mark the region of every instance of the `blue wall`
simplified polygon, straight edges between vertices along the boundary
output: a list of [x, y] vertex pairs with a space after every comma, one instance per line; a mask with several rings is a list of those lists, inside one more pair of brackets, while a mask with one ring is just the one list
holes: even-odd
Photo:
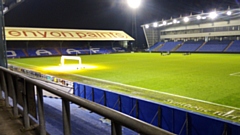
[[195, 113], [181, 109], [161, 104], [155, 103], [132, 97], [103, 90], [86, 85], [77, 83], [74, 83], [74, 95], [78, 96], [83, 98], [100, 104], [121, 112], [134, 117], [151, 124], [179, 135], [221, 135], [225, 132], [227, 132], [227, 135], [240, 135], [240, 125], [218, 119], [211, 117]]

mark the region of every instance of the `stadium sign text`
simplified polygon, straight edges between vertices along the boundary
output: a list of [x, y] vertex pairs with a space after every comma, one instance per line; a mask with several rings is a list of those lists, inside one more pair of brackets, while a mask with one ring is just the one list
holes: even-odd
[[84, 41], [89, 40], [94, 41], [94, 40], [98, 41], [101, 40], [108, 41], [108, 40], [112, 41], [135, 40], [123, 31], [116, 31], [96, 30], [84, 30], [64, 29], [53, 29], [33, 28], [16, 28], [6, 27], [5, 30], [6, 40], [71, 40]]
[[179, 107], [187, 109], [196, 110], [198, 112], [202, 112], [208, 114], [212, 114], [210, 115], [226, 119], [234, 120], [240, 122], [240, 117], [236, 110], [232, 109], [223, 111], [224, 110], [217, 110], [207, 109], [203, 107], [198, 106], [187, 103], [176, 101], [175, 101], [171, 99], [168, 99], [163, 102], [176, 106], [180, 106]]

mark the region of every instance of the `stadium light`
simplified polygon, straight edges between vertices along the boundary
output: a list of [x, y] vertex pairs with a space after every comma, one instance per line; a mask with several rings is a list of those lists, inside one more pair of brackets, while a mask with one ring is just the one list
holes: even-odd
[[145, 28], [148, 29], [149, 27], [149, 25], [145, 25]]
[[188, 17], [184, 17], [184, 22], [189, 22], [189, 18]]
[[6, 7], [3, 9], [3, 13], [5, 14], [9, 9], [10, 8]]
[[229, 16], [233, 13], [231, 11], [227, 11], [227, 15]]
[[173, 23], [177, 23], [177, 20], [175, 19], [174, 18]]
[[138, 40], [137, 36], [138, 38], [137, 27], [137, 20], [136, 22], [137, 18], [136, 20], [137, 14], [136, 16], [137, 12], [137, 8], [141, 5], [141, 0], [127, 0], [128, 6], [133, 9], [132, 12], [132, 35], [135, 39], [134, 45], [137, 45], [138, 44]]
[[166, 25], [168, 23], [165, 21], [163, 21], [163, 25]]
[[199, 14], [197, 17], [197, 20], [200, 20], [202, 18]]
[[208, 17], [203, 16], [205, 17], [200, 18], [202, 19], [203, 19], [203, 20], [207, 18]]
[[157, 25], [160, 27], [164, 25], [162, 24]]
[[215, 11], [213, 12], [211, 12], [210, 11], [209, 16], [211, 19], [215, 19], [218, 15]]
[[156, 21], [154, 24], [153, 22], [153, 27], [157, 27], [158, 25], [158, 23]]
[[127, 2], [129, 6], [130, 7], [134, 9], [138, 8], [141, 4], [141, 0], [127, 0]]

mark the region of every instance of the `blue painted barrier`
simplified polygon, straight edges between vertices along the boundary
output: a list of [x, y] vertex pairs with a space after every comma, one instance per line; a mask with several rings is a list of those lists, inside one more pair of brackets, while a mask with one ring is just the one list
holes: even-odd
[[155, 103], [141, 99], [136, 98], [121, 94], [116, 93], [86, 85], [78, 83], [74, 83], [74, 95], [75, 95], [100, 104], [121, 112], [151, 124], [179, 135], [221, 135], [225, 134], [230, 135], [240, 135], [240, 125], [235, 123], [231, 123], [231, 122], [218, 119], [208, 116], [184, 110], [179, 108], [173, 107], [167, 105]]

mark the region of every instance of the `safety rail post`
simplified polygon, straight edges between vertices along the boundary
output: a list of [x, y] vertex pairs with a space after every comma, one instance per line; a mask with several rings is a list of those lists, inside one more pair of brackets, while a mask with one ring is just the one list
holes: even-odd
[[0, 80], [1, 78], [0, 83], [0, 100], [3, 100], [3, 94], [2, 96], [3, 88], [3, 82], [1, 81], [3, 81], [2, 77], [3, 75], [3, 71], [0, 71]]
[[118, 103], [119, 111], [122, 112], [122, 103], [120, 95], [118, 95]]
[[5, 78], [6, 80], [5, 73], [6, 72], [2, 72], [1, 75], [2, 84], [2, 88], [4, 92], [5, 104], [6, 107], [9, 107], [9, 102], [8, 93], [6, 81]]
[[[27, 100], [29, 92], [27, 91], [28, 85], [33, 85], [45, 90], [62, 98], [62, 103], [63, 125], [64, 131], [63, 131], [65, 135], [71, 135], [70, 110], [70, 102], [74, 103], [105, 117], [109, 119], [113, 122], [112, 127], [113, 125], [113, 133], [111, 134], [121, 135], [122, 132], [121, 127], [122, 126], [126, 127], [135, 131], [139, 133], [139, 134], [143, 134], [148, 135], [146, 134], [157, 135], [175, 135], [175, 134], [160, 128], [154, 126], [150, 124], [137, 119], [109, 108], [101, 105], [76, 96], [60, 90], [56, 88], [43, 83], [41, 83], [33, 79], [16, 72], [11, 71], [7, 69], [0, 67], [0, 70], [4, 72], [18, 77], [23, 80], [24, 88], [20, 89], [23, 97], [23, 110], [24, 118], [23, 116], [24, 121], [24, 125], [27, 130], [29, 130], [30, 124], [30, 120], [28, 109], [28, 105]], [[3, 76], [2, 74], [1, 77]]]
[[189, 116], [187, 112], [186, 115], [186, 135], [189, 135]]
[[158, 126], [160, 129], [162, 125], [161, 122], [162, 118], [161, 120], [162, 112], [161, 106], [158, 106]]
[[27, 83], [25, 78], [22, 79], [24, 80], [23, 83], [24, 85], [22, 86], [24, 86], [22, 91], [23, 101], [23, 112], [24, 126], [25, 131], [26, 130], [30, 128], [30, 119], [28, 115], [29, 114], [28, 110], [27, 95], [27, 89], [26, 91], [27, 85], [26, 87]]
[[95, 98], [94, 100], [95, 96], [95, 93], [94, 88], [91, 87], [92, 95], [92, 101], [95, 102]]
[[38, 107], [39, 123], [40, 131], [40, 135], [44, 135], [48, 134], [46, 132], [45, 122], [44, 111], [43, 103], [44, 105], [43, 98], [43, 89], [38, 86], [37, 87], [37, 103]]
[[122, 135], [122, 126], [116, 122], [115, 123], [112, 119], [111, 122], [111, 135]]
[[7, 75], [7, 79], [9, 88], [9, 91], [12, 91], [12, 95], [13, 105], [13, 116], [14, 118], [18, 118], [19, 117], [17, 103], [16, 90], [14, 86], [13, 79], [12, 75], [8, 73]]
[[139, 119], [139, 103], [137, 99], [136, 101], [136, 105], [135, 103], [136, 107], [136, 118]]
[[64, 135], [71, 135], [71, 126], [70, 121], [71, 123], [70, 116], [70, 105], [69, 101], [63, 98], [62, 101], [62, 113], [63, 117], [62, 115], [63, 119], [63, 123]]

